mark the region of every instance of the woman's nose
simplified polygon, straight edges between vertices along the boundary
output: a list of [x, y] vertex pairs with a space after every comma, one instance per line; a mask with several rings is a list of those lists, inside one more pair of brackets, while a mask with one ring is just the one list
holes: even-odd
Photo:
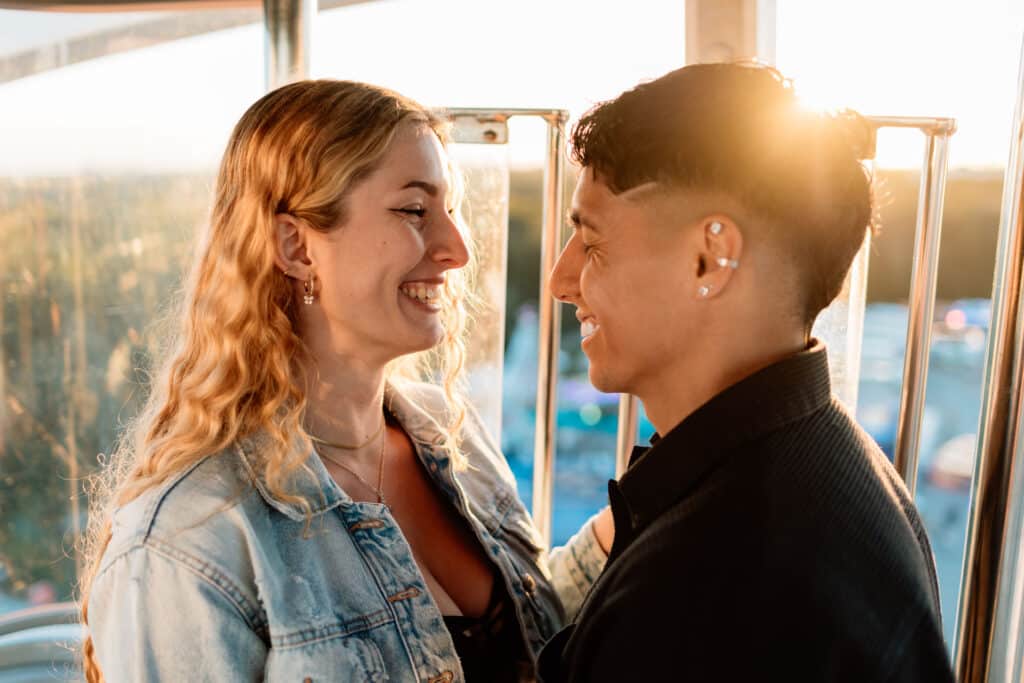
[[431, 252], [432, 258], [436, 261], [444, 264], [449, 268], [460, 268], [466, 265], [469, 259], [469, 253], [461, 229], [452, 216], [445, 214], [444, 219], [440, 227]]

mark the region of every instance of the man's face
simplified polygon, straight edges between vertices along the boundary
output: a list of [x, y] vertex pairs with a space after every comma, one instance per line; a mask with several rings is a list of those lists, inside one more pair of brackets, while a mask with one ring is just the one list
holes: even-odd
[[552, 293], [561, 301], [575, 305], [581, 331], [581, 345], [590, 362], [589, 374], [592, 384], [601, 391], [643, 394], [643, 388], [659, 377], [669, 363], [685, 362], [688, 342], [695, 328], [697, 252], [688, 242], [689, 227], [684, 216], [673, 215], [672, 202], [654, 193], [648, 184], [616, 195], [589, 169], [584, 169], [573, 197], [571, 214], [574, 230], [551, 275]]

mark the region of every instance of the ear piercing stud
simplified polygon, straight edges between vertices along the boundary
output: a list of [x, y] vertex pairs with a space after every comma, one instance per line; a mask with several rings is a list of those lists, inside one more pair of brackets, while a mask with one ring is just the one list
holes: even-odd
[[698, 297], [704, 298], [708, 296], [712, 288], [708, 285], [701, 285], [698, 289]]
[[712, 235], [719, 235], [721, 232], [723, 227], [721, 223], [717, 221], [713, 221], [710, 226], [709, 229]]
[[721, 267], [728, 267], [732, 269], [737, 269], [739, 265], [739, 261], [735, 259], [731, 259], [726, 257], [718, 257], [715, 262]]

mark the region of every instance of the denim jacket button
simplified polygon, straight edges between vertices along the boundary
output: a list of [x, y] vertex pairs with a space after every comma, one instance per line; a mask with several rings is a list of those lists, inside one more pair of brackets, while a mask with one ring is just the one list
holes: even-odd
[[523, 588], [527, 595], [533, 595], [536, 589], [536, 582], [534, 578], [528, 572], [521, 577]]

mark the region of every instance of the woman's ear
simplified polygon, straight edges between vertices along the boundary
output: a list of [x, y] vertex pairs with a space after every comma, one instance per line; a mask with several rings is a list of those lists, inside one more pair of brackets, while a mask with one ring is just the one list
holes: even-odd
[[699, 223], [700, 237], [695, 296], [700, 299], [706, 299], [715, 296], [726, 288], [741, 265], [741, 258], [743, 247], [743, 236], [738, 226], [730, 217], [720, 214], [713, 214], [702, 219]]
[[298, 279], [305, 279], [312, 263], [307, 252], [306, 236], [308, 228], [302, 221], [287, 213], [275, 214], [274, 237], [275, 263], [286, 275]]

